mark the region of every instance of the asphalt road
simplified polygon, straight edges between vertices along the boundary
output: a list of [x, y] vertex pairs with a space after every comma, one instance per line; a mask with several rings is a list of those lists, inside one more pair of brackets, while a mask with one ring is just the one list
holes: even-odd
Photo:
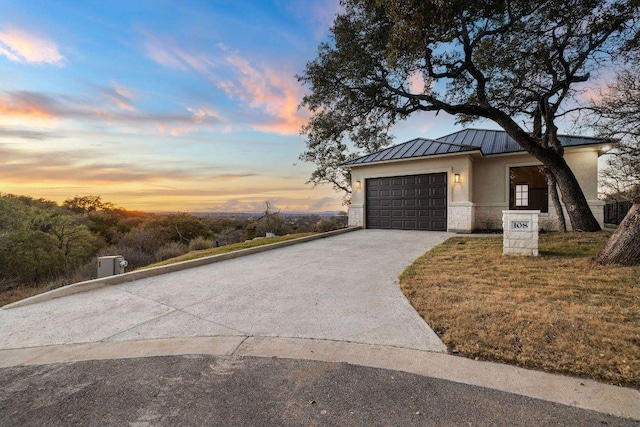
[[585, 426], [640, 426], [640, 423], [613, 417], [603, 414], [493, 390], [395, 371], [346, 364], [269, 358], [194, 356], [172, 356], [68, 363], [0, 369], [0, 426], [171, 426], [194, 425], [281, 426], [301, 425], [310, 426]]

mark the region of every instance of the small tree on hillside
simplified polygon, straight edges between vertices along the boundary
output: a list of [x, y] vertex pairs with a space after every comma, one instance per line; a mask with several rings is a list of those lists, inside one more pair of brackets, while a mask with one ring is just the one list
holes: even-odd
[[265, 201], [265, 210], [262, 216], [256, 222], [257, 235], [266, 235], [266, 233], [272, 233], [276, 235], [283, 235], [289, 233], [289, 228], [280, 215], [280, 210], [273, 212], [270, 201]]

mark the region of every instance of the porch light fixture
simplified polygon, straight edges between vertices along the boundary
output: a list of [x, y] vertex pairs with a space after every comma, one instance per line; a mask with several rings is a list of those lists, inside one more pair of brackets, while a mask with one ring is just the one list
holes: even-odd
[[360, 189], [361, 187], [361, 181], [359, 180], [358, 179], [355, 183], [355, 187], [356, 189]]
[[454, 173], [454, 181], [455, 183], [459, 183], [460, 181], [460, 174], [456, 173], [455, 175]]

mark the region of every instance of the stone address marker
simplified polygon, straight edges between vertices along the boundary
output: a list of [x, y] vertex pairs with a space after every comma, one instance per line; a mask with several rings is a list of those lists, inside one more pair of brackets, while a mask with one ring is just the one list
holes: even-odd
[[532, 256], [538, 256], [538, 225], [540, 210], [503, 210], [503, 255], [509, 255]]

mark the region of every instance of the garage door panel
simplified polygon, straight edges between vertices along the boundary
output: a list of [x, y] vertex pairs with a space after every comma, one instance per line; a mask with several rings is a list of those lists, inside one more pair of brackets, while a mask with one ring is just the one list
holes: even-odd
[[405, 220], [404, 223], [405, 228], [408, 229], [419, 229], [418, 226], [418, 221], [409, 220]]
[[446, 210], [437, 210], [437, 209], [431, 211], [431, 217], [433, 218], [442, 219], [446, 219]]
[[375, 228], [389, 229], [392, 228], [391, 225], [392, 224], [390, 220], [386, 219], [378, 221], [378, 227]]
[[429, 190], [429, 194], [432, 196], [446, 196], [446, 187], [430, 187]]
[[432, 184], [441, 184], [446, 186], [446, 174], [442, 173], [443, 174], [431, 174], [429, 177], [429, 182]]
[[432, 230], [446, 230], [446, 216], [447, 196], [446, 173], [418, 175], [366, 179], [367, 197], [366, 203], [367, 215], [367, 227], [374, 228], [409, 229]]
[[404, 223], [404, 221], [400, 220], [392, 220], [389, 228], [396, 229], [403, 229]]

